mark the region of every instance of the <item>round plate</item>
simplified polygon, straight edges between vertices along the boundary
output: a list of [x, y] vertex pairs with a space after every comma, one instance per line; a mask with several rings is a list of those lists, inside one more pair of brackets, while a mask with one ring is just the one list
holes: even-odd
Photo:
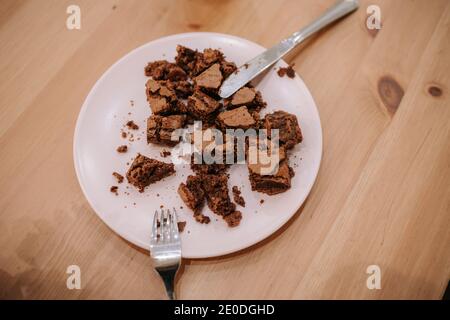
[[[146, 144], [146, 120], [151, 114], [146, 97], [144, 68], [149, 61], [164, 59], [174, 61], [177, 43], [194, 49], [215, 48], [223, 51], [227, 59], [241, 65], [264, 50], [260, 45], [235, 36], [213, 33], [185, 33], [162, 38], [148, 43], [134, 50], [115, 63], [96, 83], [85, 100], [78, 118], [74, 138], [74, 159], [76, 172], [82, 189], [88, 201], [99, 217], [113, 230], [125, 239], [142, 248], [149, 249], [151, 224], [155, 210], [161, 207], [177, 209], [179, 220], [187, 222], [182, 238], [182, 255], [186, 258], [203, 258], [223, 255], [238, 251], [259, 242], [273, 233], [289, 220], [301, 206], [311, 189], [318, 173], [322, 151], [322, 134], [319, 115], [312, 96], [303, 81], [297, 76], [293, 79], [278, 76], [275, 69], [288, 64], [280, 60], [256, 85], [268, 105], [262, 114], [278, 110], [284, 110], [297, 116], [305, 140], [289, 152], [289, 161], [295, 172], [290, 190], [279, 195], [271, 196], [251, 191], [246, 165], [231, 166], [229, 187], [238, 185], [246, 202], [245, 208], [238, 207], [244, 216], [237, 228], [229, 228], [223, 220], [205, 207], [203, 212], [212, 219], [208, 225], [195, 222], [192, 213], [185, 205], [177, 194], [177, 187], [192, 173], [188, 165], [176, 166], [176, 174], [149, 186], [144, 193], [140, 193], [125, 181], [120, 185], [111, 174], [114, 170], [124, 175], [137, 152], [169, 163], [171, 157], [163, 158], [160, 154], [164, 147]], [[133, 132], [133, 138], [121, 138], [121, 131], [128, 120], [132, 120], [140, 126], [139, 130]], [[115, 149], [122, 144], [128, 144], [128, 152], [120, 155]], [[119, 185], [119, 195], [115, 195], [109, 191], [111, 185]]]

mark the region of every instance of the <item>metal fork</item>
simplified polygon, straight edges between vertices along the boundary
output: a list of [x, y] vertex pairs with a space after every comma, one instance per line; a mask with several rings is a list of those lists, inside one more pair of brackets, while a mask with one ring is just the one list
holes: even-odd
[[181, 243], [177, 221], [177, 213], [174, 207], [173, 209], [173, 214], [168, 208], [167, 210], [161, 209], [161, 213], [156, 210], [155, 212], [151, 234], [150, 249], [150, 253], [155, 269], [161, 277], [164, 283], [169, 299], [175, 300], [174, 283], [175, 276], [179, 268], [181, 261]]

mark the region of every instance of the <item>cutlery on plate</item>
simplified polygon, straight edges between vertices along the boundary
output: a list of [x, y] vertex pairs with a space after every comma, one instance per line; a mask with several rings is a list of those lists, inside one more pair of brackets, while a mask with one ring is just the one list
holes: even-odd
[[222, 84], [219, 92], [220, 98], [228, 98], [234, 93], [276, 62], [298, 45], [315, 33], [337, 20], [356, 10], [359, 5], [358, 0], [342, 0], [329, 9], [322, 15], [307, 26], [296, 32], [276, 45], [262, 53], [238, 68], [236, 72], [230, 75]]
[[161, 277], [164, 283], [169, 299], [174, 300], [175, 298], [174, 284], [175, 276], [181, 264], [181, 241], [178, 228], [176, 208], [173, 208], [173, 211], [161, 209], [159, 213], [158, 209], [155, 213], [151, 233], [150, 250], [150, 254], [153, 261], [154, 268]]

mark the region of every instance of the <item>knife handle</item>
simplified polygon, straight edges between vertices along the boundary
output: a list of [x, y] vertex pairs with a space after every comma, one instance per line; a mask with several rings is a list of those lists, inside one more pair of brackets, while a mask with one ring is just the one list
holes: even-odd
[[296, 32], [288, 39], [294, 46], [300, 43], [318, 31], [337, 20], [358, 9], [359, 5], [359, 0], [340, 0], [337, 4], [330, 8], [322, 15], [311, 23], [300, 30], [301, 31]]

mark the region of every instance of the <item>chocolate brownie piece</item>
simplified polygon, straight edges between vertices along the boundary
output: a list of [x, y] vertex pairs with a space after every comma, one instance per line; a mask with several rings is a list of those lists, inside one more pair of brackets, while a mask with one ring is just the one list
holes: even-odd
[[225, 99], [224, 105], [227, 109], [231, 109], [245, 105], [249, 110], [259, 111], [263, 108], [265, 108], [267, 104], [263, 101], [261, 93], [254, 88], [246, 86], [240, 89], [233, 95], [229, 98]]
[[195, 173], [200, 174], [217, 174], [226, 172], [226, 171], [229, 167], [229, 165], [225, 164], [215, 164], [217, 163], [209, 164], [203, 164], [205, 163], [199, 164], [191, 163], [191, 168]]
[[177, 224], [179, 232], [183, 232], [185, 228], [186, 224], [186, 221], [179, 221]]
[[262, 175], [258, 172], [253, 171], [251, 166], [249, 166], [249, 177], [251, 184], [252, 190], [272, 195], [278, 194], [284, 192], [290, 188], [291, 186], [292, 169], [287, 165], [287, 160], [283, 160], [279, 165], [278, 169], [276, 173], [272, 175]]
[[242, 218], [242, 213], [239, 211], [235, 211], [231, 213], [223, 217], [223, 218], [227, 223], [229, 227], [235, 227], [239, 225]]
[[185, 71], [175, 63], [171, 63], [165, 60], [157, 60], [159, 61], [150, 62], [145, 68], [145, 75], [152, 78], [156, 80], [170, 80], [174, 81], [185, 80], [187, 79], [187, 75]]
[[147, 123], [147, 142], [150, 143], [160, 144], [169, 146], [173, 146], [179, 143], [179, 139], [177, 140], [172, 140], [172, 136], [174, 131], [181, 128], [185, 125], [186, 119], [186, 115], [173, 115], [167, 116], [153, 115], [148, 118]]
[[254, 118], [248, 111], [247, 106], [243, 106], [238, 108], [230, 110], [225, 111], [218, 114], [217, 118], [217, 122], [219, 127], [224, 129], [228, 128], [235, 129], [239, 128], [243, 129], [247, 129], [255, 126], [257, 122]]
[[188, 98], [188, 104], [187, 108], [189, 113], [193, 115], [196, 118], [205, 121], [210, 121], [211, 116], [221, 107], [221, 104], [217, 101], [203, 92], [197, 89], [195, 90], [193, 95]]
[[193, 71], [195, 67], [198, 57], [200, 54], [197, 50], [193, 50], [189, 48], [179, 45], [177, 45], [176, 52], [177, 50], [177, 55], [175, 58], [176, 64], [182, 68], [186, 73], [191, 74]]
[[234, 202], [243, 207], [245, 207], [245, 199], [242, 197], [241, 192], [237, 186], [233, 186], [232, 188], [233, 198]]
[[144, 191], [145, 187], [175, 173], [174, 165], [146, 157], [138, 153], [126, 174], [128, 182], [138, 188], [140, 192]]
[[286, 149], [290, 149], [294, 147], [298, 143], [302, 142], [302, 134], [296, 116], [292, 114], [282, 111], [277, 111], [273, 113], [266, 115], [264, 119], [264, 127], [267, 131], [268, 138], [272, 138], [271, 129], [279, 129], [279, 139], [280, 145], [284, 145]]
[[194, 81], [195, 85], [208, 91], [209, 90], [216, 92], [219, 88], [222, 82], [223, 78], [220, 68], [220, 64], [219, 63], [215, 63], [210, 67], [206, 70], [201, 73], [201, 74], [194, 78]]
[[179, 185], [178, 192], [181, 198], [188, 207], [196, 213], [200, 212], [204, 204], [205, 198], [205, 194], [202, 187], [202, 178], [199, 176], [189, 175], [187, 178], [186, 183], [182, 183]]
[[225, 61], [221, 61], [221, 71], [224, 78], [225, 79], [230, 75], [237, 70], [237, 65], [236, 67], [235, 63], [224, 60]]
[[213, 212], [219, 215], [224, 216], [228, 215], [234, 212], [236, 208], [235, 204], [231, 202], [229, 195], [228, 182], [228, 176], [225, 174], [210, 174], [208, 175], [202, 175], [202, 185], [205, 193], [208, 206]]
[[172, 82], [168, 81], [158, 81], [151, 79], [149, 79], [146, 84], [147, 101], [149, 102], [151, 110], [155, 114], [164, 114], [183, 113], [186, 111], [186, 107], [180, 98], [185, 98], [192, 93], [192, 86], [189, 82], [185, 81]]
[[220, 64], [220, 70], [224, 78], [228, 77], [232, 73], [237, 69], [236, 65], [234, 63], [226, 61], [224, 57], [223, 53], [218, 50], [208, 48], [201, 52], [179, 45], [177, 47], [177, 55], [175, 59], [176, 63], [187, 73], [191, 76], [194, 77], [198, 75], [216, 63]]

